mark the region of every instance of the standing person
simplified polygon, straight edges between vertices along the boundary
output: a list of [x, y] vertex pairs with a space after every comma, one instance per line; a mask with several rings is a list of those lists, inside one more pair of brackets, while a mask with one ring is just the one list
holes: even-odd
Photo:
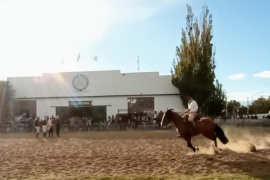
[[44, 116], [43, 120], [42, 121], [42, 127], [43, 133], [43, 137], [46, 137], [47, 129], [47, 116]]
[[193, 131], [195, 126], [195, 124], [194, 120], [197, 115], [198, 106], [197, 102], [193, 99], [191, 95], [189, 95], [187, 96], [188, 104], [188, 109], [185, 110], [184, 113], [185, 114], [187, 115], [187, 121], [189, 122], [190, 126], [190, 130]]
[[89, 117], [88, 121], [87, 119], [86, 127], [86, 131], [88, 131], [88, 129], [93, 130], [92, 125], [92, 119], [91, 121], [92, 117]]
[[53, 137], [53, 117], [51, 118], [49, 118], [47, 124], [47, 130], [49, 134], [49, 137]]
[[40, 118], [41, 117], [37, 116], [34, 121], [34, 125], [36, 130], [36, 137], [37, 139], [40, 131]]
[[153, 116], [153, 120], [156, 120], [157, 122], [157, 115], [158, 117], [157, 111], [154, 111]]
[[107, 123], [106, 129], [108, 130], [111, 125], [112, 119], [109, 115], [107, 121], [106, 125]]
[[58, 138], [60, 136], [60, 132], [61, 122], [59, 116], [57, 115], [55, 119], [56, 130], [56, 134]]

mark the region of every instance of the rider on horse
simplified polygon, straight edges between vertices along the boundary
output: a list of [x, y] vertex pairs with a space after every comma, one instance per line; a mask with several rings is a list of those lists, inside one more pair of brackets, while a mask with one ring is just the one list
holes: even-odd
[[195, 124], [194, 120], [197, 115], [198, 106], [197, 102], [193, 99], [191, 95], [187, 95], [188, 105], [188, 110], [187, 108], [184, 112], [185, 115], [186, 113], [186, 120], [190, 125], [190, 130], [193, 131], [195, 126]]

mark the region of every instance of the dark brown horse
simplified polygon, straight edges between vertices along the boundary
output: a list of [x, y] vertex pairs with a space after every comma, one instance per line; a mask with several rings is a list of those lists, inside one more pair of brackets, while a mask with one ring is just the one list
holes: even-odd
[[199, 121], [195, 122], [195, 126], [192, 131], [190, 130], [189, 125], [184, 118], [177, 113], [170, 109], [165, 112], [161, 121], [161, 126], [169, 126], [172, 122], [178, 130], [180, 137], [181, 137], [186, 140], [187, 144], [188, 147], [192, 149], [194, 153], [200, 149], [198, 148], [193, 146], [191, 142], [191, 138], [194, 136], [202, 134], [202, 135], [211, 140], [214, 142], [215, 148], [217, 148], [217, 143], [216, 139], [219, 138], [219, 139], [223, 144], [227, 144], [229, 141], [227, 137], [225, 136], [224, 132], [212, 119], [208, 117], [204, 117], [199, 120]]

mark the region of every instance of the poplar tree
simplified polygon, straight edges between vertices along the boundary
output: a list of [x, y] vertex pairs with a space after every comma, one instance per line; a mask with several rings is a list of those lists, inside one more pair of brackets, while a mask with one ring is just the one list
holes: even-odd
[[3, 122], [9, 120], [10, 117], [11, 119], [12, 111], [12, 100], [15, 93], [14, 89], [12, 87], [8, 81], [0, 81], [0, 122]]
[[222, 110], [225, 110], [226, 108], [226, 94], [224, 90], [222, 88], [222, 84], [217, 80], [216, 79], [215, 89], [211, 94], [207, 102], [208, 109], [207, 107], [207, 114], [209, 115], [216, 116], [220, 116], [222, 112]]
[[187, 106], [186, 95], [188, 94], [192, 96], [197, 102], [199, 106], [202, 113], [207, 113], [207, 106], [208, 100], [211, 96], [215, 89], [214, 81], [215, 79], [215, 54], [213, 50], [213, 45], [211, 42], [213, 37], [212, 34], [212, 22], [213, 24], [212, 16], [209, 12], [209, 9], [205, 6], [202, 11], [201, 17], [201, 21], [194, 17], [191, 6], [187, 5], [186, 28], [182, 30], [181, 45], [176, 47], [176, 55], [177, 59], [173, 61], [172, 76], [172, 81], [173, 85], [179, 89], [181, 100], [182, 98], [183, 105]]

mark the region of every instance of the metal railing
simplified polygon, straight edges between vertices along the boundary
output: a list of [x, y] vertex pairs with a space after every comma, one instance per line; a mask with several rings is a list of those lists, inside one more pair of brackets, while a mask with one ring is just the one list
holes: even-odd
[[[133, 125], [125, 123], [117, 124], [105, 124], [93, 123], [92, 125], [88, 125], [72, 124], [74, 125], [66, 124], [61, 124], [61, 131], [71, 132], [82, 131], [115, 131], [134, 130], [154, 130], [161, 129], [159, 125], [155, 124], [151, 125], [145, 124], [137, 125]], [[25, 124], [18, 124], [14, 125], [0, 125], [0, 132], [31, 132], [35, 131], [35, 127], [33, 125]], [[42, 127], [39, 128], [42, 130]], [[55, 126], [54, 124], [54, 128], [55, 130]]]
[[[73, 125], [69, 124], [61, 124], [61, 131], [71, 132], [86, 131], [116, 131], [135, 130], [158, 130], [163, 129], [157, 124], [141, 124], [137, 125], [125, 123], [117, 124], [108, 124], [92, 123], [92, 125], [74, 124]], [[213, 120], [218, 124], [220, 125], [224, 125], [240, 127], [249, 126], [270, 127], [270, 119], [228, 119], [226, 120], [218, 119]], [[4, 133], [13, 132], [33, 132], [35, 131], [35, 127], [31, 124], [24, 124], [21, 123], [17, 124], [10, 124], [6, 125], [0, 124], [0, 132]], [[54, 128], [55, 130], [55, 125]]]
[[229, 125], [238, 127], [251, 126], [268, 127], [270, 127], [270, 119], [229, 119], [225, 120], [219, 119], [215, 119], [215, 121], [217, 124], [224, 125]]

